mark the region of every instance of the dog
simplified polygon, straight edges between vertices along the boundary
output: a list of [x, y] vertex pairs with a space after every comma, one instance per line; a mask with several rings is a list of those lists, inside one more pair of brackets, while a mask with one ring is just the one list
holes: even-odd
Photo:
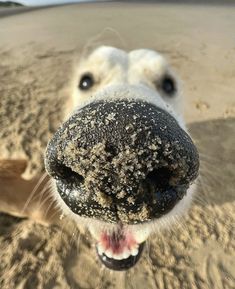
[[182, 102], [179, 81], [164, 57], [156, 51], [145, 49], [139, 49], [128, 52], [113, 47], [101, 46], [80, 61], [73, 75], [72, 110], [70, 114], [48, 143], [45, 155], [45, 168], [51, 180], [53, 199], [65, 214], [79, 224], [87, 227], [95, 241], [97, 254], [101, 262], [110, 270], [126, 270], [134, 266], [140, 258], [146, 240], [164, 226], [174, 226], [174, 221], [189, 208], [196, 186], [195, 182], [199, 171], [199, 157], [197, 149], [187, 131], [182, 115]]

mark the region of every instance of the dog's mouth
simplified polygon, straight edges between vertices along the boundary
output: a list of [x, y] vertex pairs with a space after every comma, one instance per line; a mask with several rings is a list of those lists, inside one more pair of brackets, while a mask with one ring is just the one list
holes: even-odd
[[118, 228], [118, 230], [110, 232], [105, 231], [101, 232], [98, 238], [96, 245], [96, 250], [99, 258], [102, 263], [109, 269], [118, 271], [127, 270], [134, 266], [140, 258], [144, 248], [145, 241], [137, 238], [133, 233], [122, 228]]
[[112, 257], [108, 257], [106, 254], [106, 252], [100, 252], [98, 251], [99, 249], [97, 247], [97, 255], [98, 253], [99, 258], [104, 265], [108, 268], [112, 270], [121, 271], [127, 270], [134, 266], [138, 261], [139, 260], [144, 247], [144, 243], [141, 243], [138, 247], [137, 249], [133, 249], [133, 251], [130, 256], [129, 253], [127, 253], [129, 256], [125, 258], [122, 255], [123, 259], [115, 259], [120, 257], [118, 256]]

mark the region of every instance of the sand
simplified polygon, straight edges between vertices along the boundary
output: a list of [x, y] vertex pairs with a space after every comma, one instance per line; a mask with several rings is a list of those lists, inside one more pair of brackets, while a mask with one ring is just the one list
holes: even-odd
[[85, 4], [66, 6], [34, 11], [19, 15], [0, 18], [0, 103], [0, 147], [1, 157], [19, 157], [29, 159], [29, 164], [24, 177], [30, 178], [44, 169], [42, 159], [48, 139], [59, 125], [66, 113], [66, 106], [70, 99], [70, 83], [74, 62], [84, 50], [85, 45], [111, 44], [126, 49], [145, 47], [156, 49], [163, 53], [173, 64], [177, 73], [182, 80], [185, 99], [185, 117], [191, 134], [199, 148], [201, 156], [201, 172], [202, 178], [195, 201], [188, 214], [172, 230], [165, 230], [152, 237], [139, 263], [132, 269], [126, 273], [111, 272], [101, 266], [95, 255], [95, 250], [88, 234], [80, 233], [74, 224], [62, 219], [60, 225], [46, 226], [27, 219], [21, 219], [0, 213], [0, 289], [31, 288], [138, 288], [172, 288], [229, 289], [235, 287], [235, 196], [234, 192], [235, 178], [235, 80], [235, 41], [234, 37], [235, 17], [235, 10], [228, 6], [154, 5], [106, 4], [92, 5]]

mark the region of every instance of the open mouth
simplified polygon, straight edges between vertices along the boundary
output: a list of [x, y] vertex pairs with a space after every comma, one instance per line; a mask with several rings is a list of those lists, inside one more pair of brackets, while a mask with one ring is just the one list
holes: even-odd
[[119, 271], [126, 270], [132, 267], [137, 263], [140, 258], [144, 248], [145, 241], [139, 243], [131, 232], [126, 231], [122, 229], [118, 229], [118, 230], [110, 233], [108, 232], [102, 232], [96, 245], [96, 250], [100, 260], [108, 269]]

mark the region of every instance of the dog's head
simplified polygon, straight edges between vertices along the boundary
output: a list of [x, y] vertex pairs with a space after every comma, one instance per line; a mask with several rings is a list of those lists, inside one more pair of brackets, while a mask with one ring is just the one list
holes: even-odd
[[74, 87], [74, 95], [75, 109], [71, 116], [57, 131], [48, 144], [46, 155], [46, 169], [55, 181], [56, 196], [63, 209], [80, 222], [85, 220], [97, 244], [97, 253], [104, 264], [108, 267], [115, 270], [124, 270], [133, 266], [137, 261], [143, 249], [143, 245], [149, 234], [159, 228], [167, 220], [167, 224], [187, 208], [191, 201], [193, 190], [193, 182], [198, 175], [199, 159], [197, 150], [186, 130], [180, 114], [180, 99], [178, 82], [165, 59], [159, 53], [145, 49], [135, 50], [128, 53], [112, 47], [100, 47], [80, 63], [77, 72], [77, 81]]

